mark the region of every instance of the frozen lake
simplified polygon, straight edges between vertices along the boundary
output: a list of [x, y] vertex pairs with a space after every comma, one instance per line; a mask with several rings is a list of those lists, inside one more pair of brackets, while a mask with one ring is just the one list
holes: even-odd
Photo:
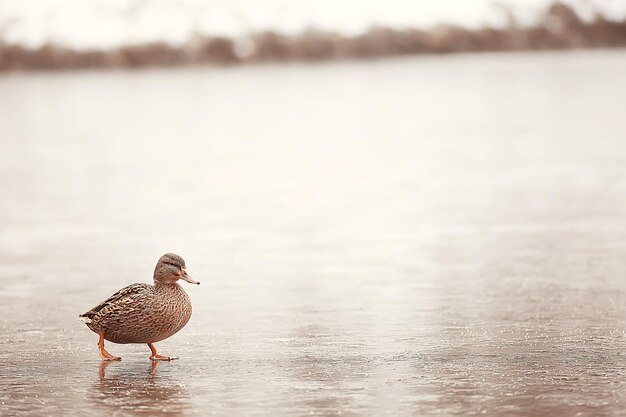
[[[366, 416], [473, 415], [506, 416], [552, 415], [613, 416], [626, 414], [626, 112], [626, 51], [596, 52], [425, 57], [372, 62], [119, 72], [42, 73], [0, 76], [0, 365], [0, 415], [5, 416], [75, 415]], [[161, 354], [179, 356], [181, 360], [151, 366], [147, 346], [107, 344], [107, 349], [124, 360], [107, 365], [99, 360], [96, 336], [76, 317], [120, 288], [134, 282], [150, 282], [157, 258], [170, 250], [184, 256], [190, 274], [203, 283], [199, 287], [183, 284], [195, 307], [190, 323], [178, 334], [157, 345]]]

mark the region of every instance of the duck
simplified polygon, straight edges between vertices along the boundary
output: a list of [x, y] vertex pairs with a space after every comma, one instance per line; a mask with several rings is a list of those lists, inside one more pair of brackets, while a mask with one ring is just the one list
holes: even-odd
[[105, 361], [116, 361], [122, 358], [110, 354], [105, 348], [104, 341], [120, 344], [136, 343], [147, 344], [151, 351], [150, 360], [155, 361], [169, 361], [177, 358], [158, 354], [154, 344], [170, 337], [183, 328], [191, 318], [192, 306], [190, 298], [177, 281], [181, 280], [197, 285], [201, 284], [188, 275], [185, 262], [182, 257], [173, 253], [168, 253], [159, 258], [154, 271], [154, 285], [143, 283], [137, 283], [124, 287], [88, 311], [79, 315], [79, 319], [85, 323], [90, 330], [99, 335], [98, 349], [101, 359]]

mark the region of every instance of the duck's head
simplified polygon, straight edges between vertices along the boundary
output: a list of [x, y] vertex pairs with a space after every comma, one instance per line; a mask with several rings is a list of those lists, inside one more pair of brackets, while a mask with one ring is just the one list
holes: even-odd
[[185, 261], [178, 255], [171, 253], [167, 253], [161, 257], [157, 263], [154, 273], [154, 282], [163, 284], [170, 283], [175, 283], [180, 279], [188, 282], [192, 284], [201, 284], [189, 276], [186, 271]]

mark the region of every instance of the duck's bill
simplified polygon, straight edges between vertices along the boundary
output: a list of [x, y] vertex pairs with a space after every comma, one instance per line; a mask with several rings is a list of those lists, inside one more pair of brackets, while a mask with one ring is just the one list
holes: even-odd
[[192, 279], [185, 271], [181, 277], [181, 279], [182, 279], [187, 282], [193, 284], [199, 285], [200, 283], [200, 282], [193, 279]]

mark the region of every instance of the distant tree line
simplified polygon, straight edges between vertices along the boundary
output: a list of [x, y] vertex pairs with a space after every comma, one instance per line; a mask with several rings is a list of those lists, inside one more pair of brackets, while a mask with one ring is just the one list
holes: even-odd
[[441, 26], [428, 31], [414, 29], [404, 30], [377, 27], [357, 36], [345, 36], [330, 32], [310, 30], [296, 36], [289, 36], [271, 32], [256, 33], [243, 40], [236, 40], [220, 37], [191, 39], [185, 46], [177, 47], [164, 43], [155, 43], [133, 46], [125, 46], [108, 50], [77, 50], [53, 44], [49, 44], [33, 49], [0, 41], [0, 71], [96, 68], [135, 68], [139, 67], [214, 64], [224, 65], [252, 62], [279, 61], [306, 61], [373, 58], [396, 55], [435, 54], [467, 52], [545, 50], [579, 48], [626, 47], [626, 21], [612, 21], [599, 14], [590, 22], [583, 22], [571, 7], [557, 2], [548, 7], [539, 23], [529, 27], [520, 26], [512, 19], [506, 29], [483, 28], [476, 30], [469, 30], [456, 26]]

